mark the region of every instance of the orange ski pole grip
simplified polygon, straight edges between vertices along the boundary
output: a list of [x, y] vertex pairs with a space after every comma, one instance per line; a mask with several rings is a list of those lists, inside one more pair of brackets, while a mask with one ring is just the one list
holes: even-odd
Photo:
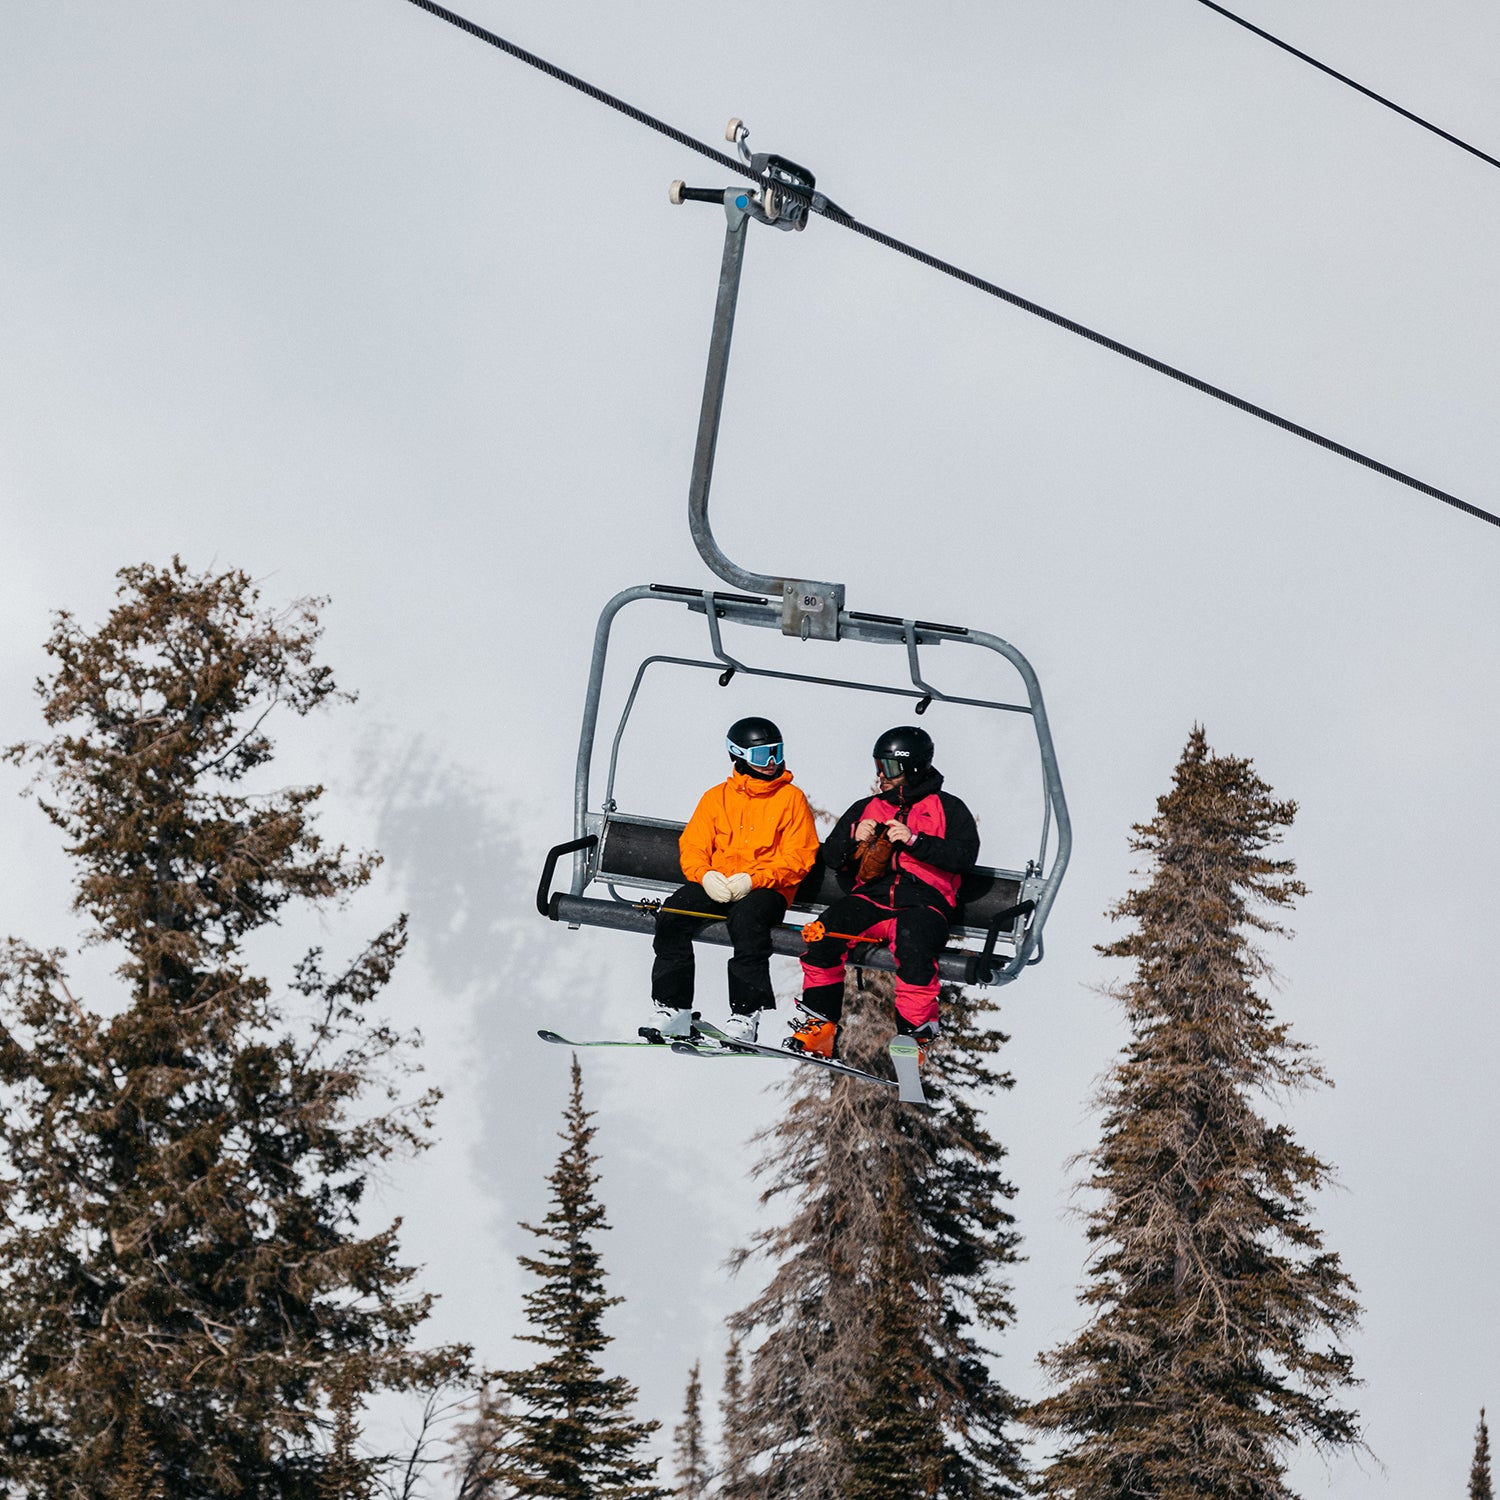
[[831, 937], [850, 942], [870, 941], [861, 935], [829, 931], [821, 920], [814, 919], [801, 928], [801, 935], [804, 941], [810, 945], [819, 941], [826, 937]]

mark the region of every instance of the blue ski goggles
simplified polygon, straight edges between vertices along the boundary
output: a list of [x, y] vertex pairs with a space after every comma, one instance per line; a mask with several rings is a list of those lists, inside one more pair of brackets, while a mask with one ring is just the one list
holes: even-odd
[[740, 747], [733, 740], [726, 738], [726, 747], [730, 756], [744, 761], [758, 769], [764, 769], [774, 765], [781, 765], [784, 761], [784, 745], [780, 741], [771, 744], [748, 747]]

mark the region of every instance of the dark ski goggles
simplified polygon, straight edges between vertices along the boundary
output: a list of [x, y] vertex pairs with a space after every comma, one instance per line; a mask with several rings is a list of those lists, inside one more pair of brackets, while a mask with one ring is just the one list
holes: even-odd
[[741, 747], [726, 737], [726, 747], [730, 756], [744, 761], [758, 769], [765, 769], [772, 765], [781, 765], [784, 761], [784, 747], [782, 742], [748, 747]]
[[882, 777], [893, 780], [904, 776], [910, 768], [911, 762], [909, 758], [877, 757], [875, 763], [877, 770]]

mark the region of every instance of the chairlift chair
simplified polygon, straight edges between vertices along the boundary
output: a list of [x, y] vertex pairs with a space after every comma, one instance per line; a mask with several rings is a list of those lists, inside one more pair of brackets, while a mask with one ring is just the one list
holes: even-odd
[[[665, 666], [713, 672], [724, 687], [740, 674], [911, 699], [919, 716], [935, 701], [1032, 719], [1042, 778], [1042, 825], [1035, 856], [1016, 868], [975, 868], [962, 882], [949, 946], [939, 958], [939, 977], [952, 983], [1006, 984], [1043, 958], [1043, 929], [1070, 856], [1071, 830], [1039, 683], [1029, 663], [1015, 647], [996, 636], [967, 627], [846, 610], [844, 585], [748, 572], [727, 559], [712, 536], [707, 508], [748, 224], [753, 221], [784, 230], [803, 230], [812, 205], [826, 206], [809, 172], [782, 157], [750, 153], [744, 123], [731, 119], [726, 135], [758, 179], [755, 188], [699, 189], [672, 183], [670, 201], [721, 203], [726, 217], [725, 242], [690, 486], [688, 523], [699, 554], [731, 591], [655, 584], [627, 588], [605, 604], [596, 629], [575, 774], [573, 837], [548, 851], [536, 901], [541, 915], [568, 925], [651, 933], [659, 900], [620, 892], [671, 892], [683, 883], [677, 842], [684, 824], [618, 808], [614, 791], [621, 742], [648, 669]], [[611, 744], [604, 798], [595, 810], [590, 789], [610, 634], [622, 609], [640, 601], [685, 608], [705, 621], [709, 657], [650, 655], [638, 666]], [[893, 646], [904, 653], [907, 679], [897, 686], [750, 665], [725, 650], [723, 623], [770, 629], [795, 638]], [[1025, 703], [950, 695], [926, 679], [920, 652], [944, 644], [970, 645], [994, 652], [1010, 663], [1025, 689]], [[846, 893], [838, 874], [819, 863], [800, 885], [791, 910], [812, 913]], [[894, 956], [882, 945], [858, 944], [850, 961], [865, 968], [894, 970]], [[804, 951], [799, 922], [787, 922], [772, 933], [774, 952], [795, 956]], [[726, 926], [710, 921], [695, 936], [699, 942], [729, 944]], [[558, 862], [572, 855], [570, 888], [552, 891]]]

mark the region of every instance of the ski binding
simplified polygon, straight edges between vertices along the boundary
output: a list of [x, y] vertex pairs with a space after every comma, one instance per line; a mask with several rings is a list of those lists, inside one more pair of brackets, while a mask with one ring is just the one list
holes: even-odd
[[[838, 1074], [889, 1087], [897, 1086], [895, 1080], [883, 1078], [838, 1060], [829, 1059], [814, 1053], [796, 1052], [759, 1043], [749, 1043], [731, 1037], [712, 1024], [700, 1021], [695, 1024], [695, 1030], [727, 1052], [761, 1056], [810, 1064]], [[674, 1045], [673, 1050], [700, 1056], [709, 1055], [708, 1050], [689, 1044], [681, 1047]]]

